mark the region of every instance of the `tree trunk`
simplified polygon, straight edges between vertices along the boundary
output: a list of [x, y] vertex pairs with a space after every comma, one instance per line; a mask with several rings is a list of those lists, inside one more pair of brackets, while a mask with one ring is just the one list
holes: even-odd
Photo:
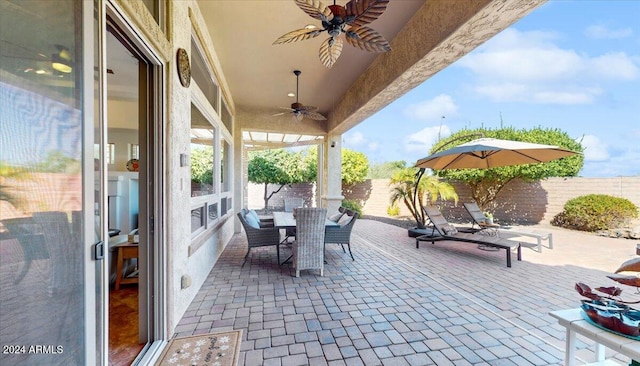
[[268, 202], [271, 196], [267, 196], [268, 187], [268, 183], [264, 183], [264, 193], [263, 197], [264, 201], [264, 209], [267, 210], [268, 204]]
[[268, 184], [270, 183], [265, 183], [264, 189], [264, 193], [263, 197], [264, 201], [264, 209], [267, 210], [268, 204], [268, 202], [273, 195], [278, 193], [286, 184], [282, 184], [278, 189], [274, 191], [269, 195], [267, 197], [268, 188]]

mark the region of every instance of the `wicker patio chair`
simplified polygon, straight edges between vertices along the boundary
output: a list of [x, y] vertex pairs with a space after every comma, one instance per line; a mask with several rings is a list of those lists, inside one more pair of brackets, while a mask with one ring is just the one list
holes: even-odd
[[293, 212], [293, 209], [303, 207], [304, 201], [302, 198], [296, 197], [286, 197], [288, 198], [284, 198], [284, 211], [287, 212]]
[[327, 227], [325, 233], [325, 244], [331, 243], [334, 244], [340, 244], [344, 253], [346, 253], [344, 246], [346, 243], [353, 262], [354, 258], [350, 246], [350, 240], [351, 232], [356, 220], [358, 217], [358, 213], [350, 210], [344, 210], [344, 214], [351, 218], [347, 222], [343, 224], [338, 227]]
[[246, 208], [244, 208], [240, 211], [245, 215], [251, 215], [259, 221], [259, 224], [261, 228], [268, 227], [274, 227], [274, 221], [273, 217], [264, 217], [259, 216], [255, 210], [250, 210]]
[[278, 264], [280, 262], [279, 250], [280, 238], [280, 231], [278, 228], [270, 227], [260, 228], [259, 224], [252, 226], [247, 220], [244, 213], [240, 211], [237, 215], [244, 228], [245, 233], [247, 237], [248, 247], [242, 266], [244, 265], [250, 253], [252, 248], [267, 246], [276, 246]]
[[70, 221], [66, 212], [52, 211], [50, 212], [35, 212], [33, 215], [34, 222], [40, 226], [46, 244], [49, 250], [50, 258], [50, 265], [49, 290], [54, 294], [75, 291], [82, 282], [82, 277], [77, 275], [81, 272], [83, 262], [82, 253], [76, 245], [81, 239], [72, 237]]
[[[298, 208], [303, 207], [304, 202], [302, 198], [296, 197], [288, 197], [284, 199], [284, 208], [285, 212], [293, 212], [294, 208]], [[296, 228], [290, 228], [285, 230], [285, 237], [283, 242], [288, 242], [290, 237], [291, 238], [295, 239], [296, 233]]]
[[40, 226], [36, 224], [32, 217], [23, 217], [25, 218], [2, 219], [2, 223], [10, 235], [17, 240], [22, 248], [23, 254], [23, 265], [20, 272], [13, 281], [14, 285], [18, 284], [25, 276], [29, 270], [33, 260], [50, 259], [49, 252], [44, 240], [44, 235], [42, 234]]
[[327, 212], [327, 208], [298, 208], [296, 212], [296, 239], [293, 245], [293, 262], [296, 272], [296, 277], [299, 277], [300, 271], [308, 269], [320, 269], [320, 276], [323, 276], [324, 257], [325, 224]]

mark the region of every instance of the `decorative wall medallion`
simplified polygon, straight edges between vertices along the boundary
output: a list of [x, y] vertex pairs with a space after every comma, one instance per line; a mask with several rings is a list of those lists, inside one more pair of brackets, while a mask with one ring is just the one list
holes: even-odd
[[180, 80], [181, 84], [185, 87], [189, 87], [191, 78], [191, 72], [190, 68], [189, 57], [186, 50], [180, 47], [177, 52], [177, 67]]
[[139, 160], [137, 159], [130, 159], [126, 164], [126, 169], [129, 171], [134, 172], [138, 172], [139, 170]]

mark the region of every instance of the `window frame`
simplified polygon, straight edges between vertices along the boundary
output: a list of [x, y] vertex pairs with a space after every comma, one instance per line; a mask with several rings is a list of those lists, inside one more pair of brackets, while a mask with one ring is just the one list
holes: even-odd
[[[203, 235], [207, 235], [219, 223], [233, 213], [233, 153], [233, 137], [227, 126], [233, 126], [233, 119], [221, 89], [209, 62], [195, 33], [192, 31], [192, 44], [197, 48], [191, 50], [192, 59], [196, 51], [204, 61], [216, 91], [215, 105], [212, 105], [211, 100], [200, 87], [195, 79], [191, 79], [190, 88], [192, 105], [198, 110], [213, 129], [213, 177], [214, 193], [206, 195], [191, 197], [190, 206], [192, 211], [202, 207], [205, 217], [203, 225], [191, 233], [192, 242], [200, 240]], [[223, 107], [226, 112], [225, 119], [228, 119], [228, 124], [224, 123], [220, 112]], [[221, 153], [221, 149], [226, 145], [228, 149], [226, 154]], [[221, 165], [224, 170], [225, 181], [221, 182], [222, 176]], [[210, 216], [210, 210], [215, 210], [215, 215]]]

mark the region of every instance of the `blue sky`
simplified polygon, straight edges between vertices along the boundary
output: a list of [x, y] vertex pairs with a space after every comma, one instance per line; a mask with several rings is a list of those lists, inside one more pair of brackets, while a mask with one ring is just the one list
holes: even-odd
[[563, 129], [573, 138], [580, 140], [585, 148], [585, 164], [579, 175], [586, 177], [640, 176], [640, 1], [564, 1], [550, 0], [521, 20], [343, 135], [343, 147], [366, 153], [371, 162], [404, 160], [411, 164], [425, 156], [440, 134], [444, 137], [463, 128], [491, 127], [512, 126], [519, 128], [545, 127]]

